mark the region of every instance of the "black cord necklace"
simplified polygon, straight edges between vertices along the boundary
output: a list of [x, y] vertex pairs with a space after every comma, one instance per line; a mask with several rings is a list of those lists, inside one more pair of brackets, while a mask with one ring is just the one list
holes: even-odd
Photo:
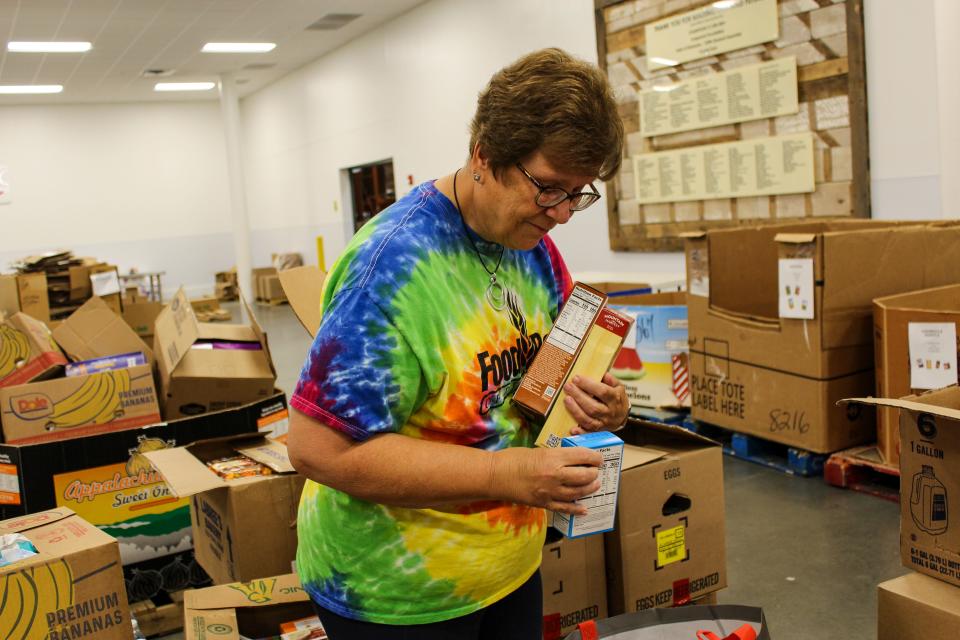
[[491, 271], [487, 266], [483, 259], [482, 255], [472, 237], [465, 221], [459, 201], [457, 190], [457, 179], [460, 169], [457, 169], [454, 175], [453, 186], [454, 199], [463, 229], [481, 264], [490, 277], [489, 284], [486, 290], [485, 295], [487, 301], [495, 310], [499, 311], [504, 309], [506, 305], [505, 295], [503, 286], [498, 282], [496, 275], [502, 261], [504, 250], [504, 245], [499, 245], [500, 251], [496, 266]]

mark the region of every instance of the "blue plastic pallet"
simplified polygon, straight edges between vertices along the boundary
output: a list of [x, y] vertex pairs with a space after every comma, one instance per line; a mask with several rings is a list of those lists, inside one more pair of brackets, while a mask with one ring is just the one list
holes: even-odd
[[689, 411], [681, 410], [675, 410], [659, 409], [639, 407], [631, 407], [629, 414], [632, 417], [649, 421], [682, 426], [682, 423], [689, 418]]
[[755, 436], [736, 432], [714, 425], [688, 418], [681, 424], [684, 428], [721, 442], [725, 454], [778, 470], [787, 474], [807, 477], [823, 475], [825, 462], [829, 455], [815, 453], [766, 440]]

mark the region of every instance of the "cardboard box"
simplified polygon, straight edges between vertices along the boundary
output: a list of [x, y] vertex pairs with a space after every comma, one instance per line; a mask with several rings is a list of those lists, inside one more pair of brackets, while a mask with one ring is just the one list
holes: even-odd
[[600, 431], [573, 436], [563, 437], [561, 447], [583, 447], [595, 450], [602, 454], [603, 462], [599, 471], [601, 487], [595, 492], [576, 501], [589, 509], [585, 516], [572, 515], [556, 512], [552, 513], [553, 526], [567, 537], [576, 538], [613, 530], [616, 513], [624, 443], [620, 438], [610, 432]]
[[[567, 394], [563, 387], [566, 381], [578, 375], [584, 378], [599, 381], [609, 369], [616, 357], [633, 323], [632, 319], [608, 308], [601, 308], [585, 338], [579, 341], [580, 345], [572, 361], [568, 360], [572, 334], [564, 329], [570, 327], [570, 322], [558, 323], [551, 331], [530, 368], [521, 380], [514, 401], [538, 417], [542, 407], [546, 406], [548, 413], [535, 443], [538, 446], [551, 447], [560, 446], [562, 439], [568, 436], [577, 423], [564, 404]], [[556, 340], [555, 330], [559, 331], [560, 340]]]
[[[304, 478], [296, 473], [287, 456], [286, 446], [258, 433], [198, 441], [181, 447], [150, 452], [144, 455], [166, 480], [173, 494], [178, 497], [191, 497], [191, 520], [196, 560], [217, 584], [249, 580], [290, 570], [297, 548], [296, 516]], [[276, 473], [264, 476], [225, 480], [207, 467], [206, 462], [233, 456], [238, 452], [271, 468]]]
[[634, 323], [611, 369], [611, 373], [621, 381], [633, 406], [661, 408], [688, 408], [690, 404], [687, 301], [685, 292], [671, 292], [609, 298], [608, 307], [634, 319]]
[[326, 274], [319, 268], [315, 266], [303, 266], [279, 272], [280, 281], [291, 307], [301, 324], [311, 337], [315, 337], [317, 331], [320, 325], [322, 316], [321, 309], [322, 292]]
[[150, 364], [154, 360], [153, 351], [120, 316], [99, 297], [91, 297], [53, 331], [53, 337], [72, 360], [83, 361], [133, 352], [139, 352], [145, 355]]
[[40, 553], [0, 569], [0, 632], [5, 638], [96, 639], [128, 640], [132, 635], [132, 629], [117, 541], [67, 509], [60, 508], [0, 522], [0, 535], [19, 533], [29, 539]]
[[100, 297], [106, 305], [118, 316], [122, 316], [123, 307], [122, 300], [122, 289], [120, 281], [118, 268], [114, 265], [100, 263], [89, 266], [89, 275], [92, 295]]
[[217, 639], [228, 640], [274, 637], [279, 634], [280, 625], [290, 621], [315, 615], [309, 597], [294, 574], [275, 576], [242, 583], [236, 583], [184, 591], [184, 640], [210, 640], [213, 633]]
[[56, 507], [68, 507], [118, 540], [124, 565], [131, 565], [191, 549], [190, 500], [173, 497], [162, 477], [156, 473], [143, 454], [161, 448], [185, 445], [195, 440], [256, 431], [264, 425], [286, 420], [287, 410], [284, 393], [277, 391], [270, 398], [237, 408], [141, 427], [71, 439], [33, 443], [0, 444], [0, 518], [9, 518]]
[[960, 587], [960, 527], [956, 522], [960, 514], [960, 387], [952, 387], [902, 399], [854, 398], [848, 402], [900, 408], [900, 476], [901, 480], [900, 503], [900, 544], [901, 560], [904, 566]]
[[[521, 410], [538, 420], [545, 420], [553, 407], [569, 374], [586, 341], [591, 329], [606, 301], [606, 295], [576, 282], [572, 291], [550, 331], [522, 379], [513, 401]], [[559, 446], [558, 439], [553, 446]]]
[[152, 424], [160, 420], [159, 406], [154, 385], [152, 367], [148, 364], [129, 368], [48, 380], [22, 385], [0, 388], [0, 421], [5, 442], [40, 442], [65, 438], [70, 438]]
[[[236, 406], [264, 398], [272, 392], [276, 377], [265, 334], [258, 324], [249, 305], [244, 304], [250, 324], [199, 323], [185, 294], [181, 288], [156, 319], [155, 328], [155, 348], [158, 358], [162, 395], [161, 405], [166, 418], [171, 419]], [[197, 349], [194, 344], [205, 341], [218, 340], [233, 342], [259, 343], [259, 350]]]
[[916, 573], [912, 573], [881, 583], [878, 587], [878, 640], [954, 640], [960, 627], [960, 590], [941, 582]]
[[607, 618], [607, 604], [603, 538], [597, 535], [576, 539], [566, 539], [544, 546], [540, 570], [543, 584], [543, 620], [544, 636], [546, 640], [562, 638], [575, 629], [577, 624], [592, 619]]
[[608, 608], [611, 616], [650, 608], [686, 604], [727, 585], [722, 452], [717, 443], [678, 427], [630, 419], [626, 427], [618, 433], [625, 442], [616, 528], [605, 535]]
[[42, 322], [48, 323], [50, 319], [50, 309], [47, 288], [47, 281], [45, 273], [29, 273], [16, 275], [0, 275], [0, 312], [8, 316], [21, 311]]
[[163, 304], [157, 302], [142, 301], [134, 303], [125, 303], [122, 318], [145, 343], [149, 345], [153, 345], [154, 333], [154, 325], [157, 317], [163, 309]]
[[[931, 323], [948, 323], [954, 325], [954, 341], [960, 336], [960, 285], [953, 285], [874, 299], [874, 339], [875, 351], [876, 397], [898, 398], [930, 389], [928, 387], [911, 387], [911, 368], [920, 354], [911, 354], [909, 336], [912, 325], [916, 331]], [[879, 408], [877, 412], [877, 436], [878, 448], [885, 462], [895, 466], [899, 464], [899, 447], [898, 414], [895, 409]], [[932, 388], [941, 388], [958, 382], [955, 360], [952, 371], [944, 370], [937, 378], [945, 376], [947, 380], [937, 384]], [[925, 364], [921, 359], [920, 366]]]
[[283, 290], [279, 277], [277, 274], [263, 276], [260, 281], [261, 300], [268, 303], [274, 304], [286, 301], [286, 297]]
[[41, 322], [22, 312], [18, 312], [4, 321], [0, 321], [0, 388], [22, 384], [35, 380], [41, 380], [59, 374], [68, 361], [54, 342], [48, 328]]
[[194, 298], [190, 300], [190, 303], [195, 312], [210, 312], [218, 310], [221, 308], [219, 300], [216, 296], [205, 296], [207, 297]]
[[[960, 279], [960, 226], [953, 224], [927, 224], [858, 220], [795, 223], [719, 230], [686, 238], [692, 414], [698, 419], [814, 452], [830, 452], [872, 440], [876, 430], [871, 416], [835, 405], [843, 397], [869, 395], [874, 389], [872, 299], [886, 295], [953, 283]], [[789, 314], [813, 316], [806, 318], [780, 317]]]
[[279, 271], [274, 267], [269, 267], [253, 268], [251, 271], [252, 280], [251, 285], [255, 297], [258, 301], [267, 299], [267, 291], [264, 284], [268, 278], [277, 276]]

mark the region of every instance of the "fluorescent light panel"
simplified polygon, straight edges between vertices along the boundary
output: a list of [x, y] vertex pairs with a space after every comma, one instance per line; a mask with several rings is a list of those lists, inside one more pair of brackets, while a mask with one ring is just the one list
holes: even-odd
[[264, 42], [258, 43], [254, 42], [244, 43], [208, 42], [202, 48], [202, 52], [233, 53], [248, 53], [267, 52], [272, 50], [276, 47], [275, 43]]
[[91, 42], [59, 42], [53, 41], [45, 42], [11, 41], [7, 43], [7, 50], [11, 52], [59, 53], [80, 52], [84, 52], [89, 51], [92, 47]]
[[216, 84], [213, 82], [176, 82], [164, 83], [155, 83], [154, 91], [201, 91], [213, 89]]
[[63, 89], [63, 85], [0, 85], [0, 94], [49, 94], [60, 93]]

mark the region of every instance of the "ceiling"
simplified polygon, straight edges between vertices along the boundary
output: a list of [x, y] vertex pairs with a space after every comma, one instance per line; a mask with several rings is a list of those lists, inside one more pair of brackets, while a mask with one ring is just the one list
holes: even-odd
[[[233, 72], [240, 95], [248, 95], [422, 3], [418, 0], [0, 0], [0, 85], [61, 84], [64, 92], [52, 95], [0, 95], [0, 104], [64, 104], [68, 103], [218, 100], [218, 91], [160, 93], [153, 90], [155, 82], [216, 81], [219, 74]], [[92, 41], [93, 49], [85, 53], [16, 53], [5, 50], [7, 41], [52, 41]], [[201, 53], [203, 44], [210, 42], [275, 42], [277, 46], [272, 52], [247, 54]], [[361, 14], [336, 30], [307, 28], [330, 14]], [[145, 70], [173, 71], [165, 77], [144, 77]]]

